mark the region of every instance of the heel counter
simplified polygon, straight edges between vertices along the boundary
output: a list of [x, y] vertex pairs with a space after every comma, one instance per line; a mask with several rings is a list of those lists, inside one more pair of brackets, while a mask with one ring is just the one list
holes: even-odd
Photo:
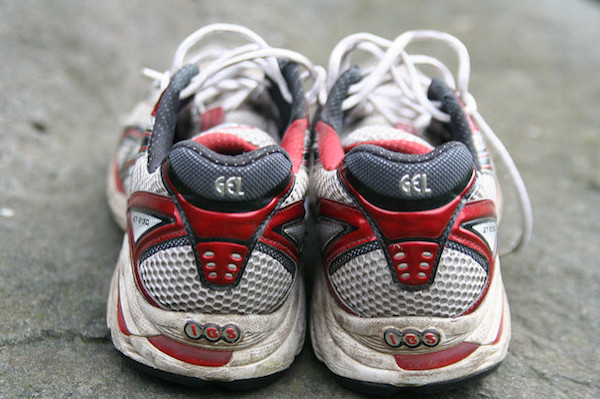
[[[239, 154], [229, 155], [217, 152], [193, 140], [186, 140], [175, 145], [163, 167], [165, 174], [174, 190], [178, 192], [188, 203], [203, 209], [221, 212], [247, 212], [260, 209], [269, 205], [274, 198], [287, 191], [293, 178], [292, 164], [287, 153], [280, 147], [272, 145], [255, 149], [241, 149]], [[246, 143], [238, 138], [237, 142]]]
[[135, 193], [129, 202], [129, 234], [132, 251], [132, 260], [138, 287], [150, 304], [164, 309], [176, 311], [192, 311], [206, 313], [268, 313], [280, 306], [288, 295], [297, 272], [304, 217], [303, 203], [299, 202], [279, 208], [294, 182], [289, 182], [285, 190], [272, 198], [264, 208], [246, 212], [221, 212], [205, 209], [189, 202], [171, 181], [165, 164], [161, 170], [163, 181], [170, 197], [143, 192]]
[[475, 173], [461, 193], [448, 203], [438, 208], [421, 211], [400, 212], [383, 209], [369, 202], [349, 183], [341, 172], [340, 178], [350, 194], [357, 202], [355, 207], [322, 200], [320, 204], [320, 234], [327, 267], [326, 271], [331, 289], [341, 304], [352, 313], [368, 317], [414, 316], [453, 317], [472, 311], [483, 298], [488, 287], [493, 259], [492, 252], [483, 248], [486, 242], [473, 231], [495, 219], [493, 204], [480, 201], [471, 201], [471, 193], [477, 179]]

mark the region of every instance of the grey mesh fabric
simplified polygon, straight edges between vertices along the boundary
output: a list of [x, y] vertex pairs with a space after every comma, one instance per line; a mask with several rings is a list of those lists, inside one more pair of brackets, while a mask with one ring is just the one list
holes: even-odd
[[477, 263], [473, 258], [457, 250], [447, 247], [443, 251], [434, 283], [425, 290], [413, 291], [405, 290], [393, 281], [383, 251], [377, 250], [360, 255], [349, 261], [333, 272], [330, 278], [333, 288], [343, 302], [355, 312], [364, 317], [424, 316], [437, 317], [457, 317], [466, 311], [478, 300], [486, 285], [488, 273], [481, 264]]
[[167, 310], [223, 314], [238, 314], [269, 313], [282, 304], [289, 293], [293, 280], [293, 275], [278, 261], [268, 254], [255, 250], [250, 256], [239, 284], [234, 288], [227, 290], [215, 290], [202, 286], [191, 245], [183, 245], [156, 251], [139, 263], [139, 273], [145, 289], [154, 300]]
[[[344, 160], [350, 174], [371, 190], [383, 196], [401, 199], [424, 199], [433, 198], [450, 193], [459, 194], [473, 174], [473, 157], [463, 143], [451, 142], [445, 144], [426, 154], [404, 154], [391, 151], [372, 145], [366, 145], [358, 146], [347, 154]], [[401, 181], [406, 175], [410, 179], [418, 175], [421, 175], [419, 190], [404, 190]], [[422, 178], [426, 176], [426, 187]]]
[[329, 244], [329, 243], [339, 235], [346, 230], [346, 225], [340, 221], [333, 220], [328, 218], [319, 218], [317, 228], [317, 232], [320, 245], [323, 251]]
[[148, 171], [153, 172], [165, 159], [173, 143], [178, 112], [180, 104], [179, 94], [189, 84], [194, 76], [198, 74], [199, 70], [198, 66], [194, 64], [190, 64], [183, 67], [175, 73], [169, 85], [162, 94], [158, 104], [155, 122], [150, 140], [148, 151], [149, 155], [148, 162]]
[[305, 224], [302, 220], [301, 222], [294, 223], [283, 226], [282, 231], [285, 235], [291, 239], [299, 247], [301, 248], [304, 237], [306, 229]]
[[[171, 169], [179, 181], [197, 195], [210, 200], [221, 200], [233, 202], [242, 201], [250, 201], [263, 198], [290, 178], [292, 164], [286, 152], [280, 147], [272, 145], [234, 156], [219, 154], [193, 141], [186, 141], [176, 145], [169, 155], [169, 160]], [[239, 178], [239, 187], [236, 187], [236, 195], [225, 195], [214, 186], [221, 179], [223, 183], [230, 178]]]
[[476, 181], [473, 189], [470, 193], [468, 200], [470, 202], [480, 201], [482, 200], [497, 201], [497, 187], [495, 177], [493, 172], [485, 172], [478, 172]]
[[343, 186], [339, 179], [337, 170], [329, 171], [325, 170], [322, 165], [319, 163], [314, 166], [311, 179], [312, 189], [318, 198], [325, 198], [340, 203], [350, 205], [355, 203]]

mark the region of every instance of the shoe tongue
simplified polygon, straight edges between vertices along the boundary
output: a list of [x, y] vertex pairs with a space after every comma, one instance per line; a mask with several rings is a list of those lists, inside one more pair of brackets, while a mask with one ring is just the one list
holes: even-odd
[[274, 138], [263, 130], [251, 126], [234, 123], [226, 123], [212, 128], [193, 137], [192, 140], [199, 143], [212, 150], [218, 153], [228, 155], [236, 155], [254, 150], [271, 145], [277, 144]]
[[380, 146], [391, 151], [408, 154], [423, 154], [432, 151], [434, 147], [421, 138], [404, 130], [382, 125], [370, 125], [356, 129], [341, 141], [346, 153], [358, 145], [369, 144]]

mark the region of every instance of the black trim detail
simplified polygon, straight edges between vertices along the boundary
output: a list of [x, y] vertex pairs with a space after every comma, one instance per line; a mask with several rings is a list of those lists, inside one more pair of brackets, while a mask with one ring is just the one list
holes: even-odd
[[[143, 238], [148, 234], [154, 230], [160, 227], [173, 223], [175, 221], [171, 218], [166, 216], [155, 211], [142, 208], [135, 207], [127, 209], [128, 222], [131, 228], [132, 237], [135, 246]], [[161, 220], [161, 222], [153, 226], [147, 230], [136, 239], [134, 239], [133, 235], [133, 226], [131, 218], [131, 212], [136, 212], [143, 213]]]
[[460, 226], [470, 231], [474, 234], [478, 236], [490, 249], [495, 257], [497, 249], [498, 241], [497, 237], [494, 248], [490, 247], [489, 243], [483, 235], [473, 228], [473, 226], [488, 222], [496, 224], [496, 234], [498, 234], [498, 222], [496, 218], [490, 217], [485, 217], [480, 219], [472, 220], [463, 224]]
[[268, 78], [271, 84], [269, 90], [271, 98], [279, 110], [279, 126], [280, 134], [283, 135], [288, 127], [296, 120], [306, 118], [307, 108], [304, 90], [300, 76], [300, 71], [297, 64], [284, 60], [278, 60], [280, 69], [292, 96], [292, 104], [288, 103], [283, 97], [279, 89], [278, 85], [273, 82], [272, 79]]
[[194, 76], [198, 74], [199, 70], [198, 66], [194, 64], [188, 64], [176, 72], [159, 100], [156, 115], [154, 127], [153, 127], [148, 150], [148, 172], [152, 173], [157, 169], [168, 155], [169, 151], [173, 144], [178, 114], [180, 106], [180, 101], [179, 97], [180, 93], [191, 81]]
[[281, 251], [273, 247], [268, 245], [261, 242], [258, 242], [255, 247], [255, 250], [262, 252], [272, 257], [282, 264], [287, 271], [294, 277], [296, 273], [297, 267], [296, 263], [289, 257]]
[[454, 241], [449, 240], [446, 245], [450, 249], [458, 251], [472, 258], [479, 264], [480, 264], [487, 274], [486, 280], [489, 277], [489, 273], [490, 267], [489, 263], [486, 258], [482, 254], [475, 250], [469, 247]]
[[[319, 237], [319, 242], [322, 254], [324, 254], [327, 250], [331, 244], [340, 238], [354, 231], [358, 230], [358, 227], [349, 224], [340, 220], [328, 217], [320, 216], [317, 219], [317, 233]], [[339, 225], [342, 229], [339, 233], [331, 237], [324, 243], [320, 241], [320, 236], [318, 232], [319, 227], [322, 222], [334, 224]]]
[[357, 380], [341, 376], [334, 374], [337, 383], [346, 388], [362, 393], [379, 396], [396, 394], [404, 392], [413, 392], [423, 394], [429, 394], [442, 392], [462, 387], [466, 384], [470, 384], [477, 381], [493, 372], [500, 366], [501, 362], [486, 370], [464, 377], [443, 382], [413, 387], [399, 387], [391, 385]]
[[[436, 276], [439, 263], [441, 256], [446, 245], [452, 228], [457, 218], [467, 201], [468, 194], [472, 191], [472, 189], [462, 198], [454, 212], [449, 222], [446, 226], [440, 237], [436, 239], [417, 237], [411, 237], [396, 241], [388, 239], [381, 231], [378, 226], [368, 213], [354, 197], [345, 184], [342, 185], [347, 192], [349, 196], [353, 198], [355, 204], [361, 211], [369, 223], [377, 239], [377, 248], [381, 249], [387, 261], [389, 270], [393, 281], [407, 291], [419, 291], [429, 288], [434, 281]], [[387, 248], [392, 244], [407, 242], [412, 241], [425, 241], [437, 243], [439, 247], [432, 269], [430, 280], [425, 284], [417, 286], [403, 284], [399, 280], [394, 268], [393, 263]], [[334, 262], [337, 258], [329, 265], [330, 271]], [[338, 168], [338, 173], [342, 172]], [[344, 183], [344, 178], [340, 180]]]
[[160, 243], [153, 246], [141, 253], [139, 260], [139, 265], [143, 262], [148, 258], [162, 250], [166, 250], [171, 248], [189, 245], [192, 246], [190, 242], [189, 237], [185, 236], [174, 238], [170, 240], [160, 242]]
[[128, 363], [132, 367], [139, 371], [151, 376], [174, 383], [180, 384], [193, 387], [203, 387], [211, 385], [217, 385], [232, 390], [252, 390], [261, 388], [278, 380], [287, 370], [284, 370], [273, 374], [252, 379], [244, 379], [227, 382], [220, 382], [204, 380], [197, 378], [185, 376], [157, 369], [138, 362], [119, 352], [124, 362]]
[[342, 74], [335, 83], [329, 93], [326, 103], [318, 113], [314, 123], [321, 121], [331, 126], [336, 132], [341, 133], [343, 129], [345, 112], [342, 109], [342, 104], [346, 97], [350, 86], [358, 82], [362, 79], [362, 75], [358, 67], [354, 66], [349, 69]]
[[[256, 247], [258, 240], [262, 235], [266, 226], [276, 212], [280, 209], [281, 205], [290, 194], [290, 191], [282, 197], [271, 212], [262, 222], [258, 227], [256, 231], [251, 238], [244, 242], [218, 237], [210, 238], [211, 241], [239, 242], [247, 247], [248, 251], [236, 278], [233, 283], [226, 285], [216, 285], [209, 282], [205, 279], [198, 251], [197, 244], [200, 242], [176, 196], [167, 180], [169, 178], [166, 169], [167, 162], [164, 162], [161, 175], [163, 183], [167, 190], [181, 217], [189, 239], [193, 243], [191, 244], [195, 259], [199, 278], [202, 284], [206, 287], [217, 290], [228, 290], [238, 286], [243, 276], [249, 258]], [[205, 239], [201, 241], [206, 241], [210, 239]]]
[[[436, 197], [431, 198], [414, 200], [395, 198], [382, 195], [372, 190], [360, 181], [345, 168], [342, 173], [350, 185], [365, 198], [369, 202], [383, 209], [394, 211], [401, 211], [406, 212], [430, 210], [438, 208], [454, 200], [462, 191], [446, 193]], [[461, 182], [462, 190], [470, 180], [471, 176], [465, 181], [467, 182]]]
[[[281, 147], [273, 145], [233, 156], [220, 154], [196, 142], [188, 140], [175, 145], [171, 151], [166, 161], [166, 169], [168, 176], [176, 190], [190, 203], [201, 208], [215, 211], [228, 212], [245, 212], [259, 209], [265, 206], [276, 196], [282, 193], [293, 179], [292, 166], [289, 156]], [[243, 196], [228, 195], [227, 193], [218, 194], [214, 186], [216, 181], [220, 179], [238, 178], [245, 192]]]
[[450, 133], [453, 140], [459, 141], [466, 145], [473, 156], [475, 166], [479, 171], [481, 167], [472, 138], [472, 132], [462, 106], [452, 89], [447, 86], [440, 78], [434, 78], [428, 90], [428, 96], [430, 99], [437, 100], [442, 102], [442, 110], [450, 115], [450, 122], [444, 125]]
[[[455, 141], [446, 143], [430, 152], [423, 154], [406, 154], [394, 152], [374, 145], [360, 145], [350, 151], [344, 158], [344, 164], [343, 173], [347, 180], [367, 201], [384, 209], [396, 211], [416, 211], [434, 209], [451, 202], [466, 188], [474, 173], [472, 156], [466, 147], [461, 143]], [[416, 177], [423, 178], [417, 182], [421, 185], [422, 192], [412, 192], [411, 179]], [[407, 178], [408, 192], [404, 191], [400, 178]]]
[[362, 245], [354, 247], [347, 251], [342, 253], [335, 258], [331, 261], [328, 267], [328, 274], [331, 275], [337, 271], [341, 267], [349, 261], [361, 255], [371, 252], [380, 248], [378, 241], [372, 241]]

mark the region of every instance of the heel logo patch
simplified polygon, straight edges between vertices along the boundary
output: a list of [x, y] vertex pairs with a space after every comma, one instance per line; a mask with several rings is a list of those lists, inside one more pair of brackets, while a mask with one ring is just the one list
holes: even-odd
[[225, 197], [243, 197], [245, 194], [242, 187], [242, 176], [230, 176], [232, 177], [219, 176], [214, 183], [214, 187], [216, 191], [220, 196]]
[[407, 174], [403, 175], [399, 182], [399, 186], [402, 192], [410, 196], [416, 196], [431, 193], [431, 189], [427, 183], [427, 173], [417, 173], [413, 175]]
[[222, 340], [228, 343], [234, 343], [240, 340], [241, 336], [240, 328], [233, 324], [227, 324], [223, 326], [219, 326], [215, 324], [209, 323], [202, 325], [193, 321], [188, 321], [184, 328], [184, 332], [187, 337], [194, 340], [198, 340], [203, 338], [210, 342], [215, 342]]
[[421, 332], [415, 329], [408, 329], [400, 331], [392, 328], [385, 330], [383, 338], [386, 344], [391, 347], [396, 348], [401, 346], [405, 346], [409, 348], [415, 348], [424, 345], [428, 347], [433, 347], [438, 345], [441, 339], [440, 333], [433, 329], [428, 329]]

